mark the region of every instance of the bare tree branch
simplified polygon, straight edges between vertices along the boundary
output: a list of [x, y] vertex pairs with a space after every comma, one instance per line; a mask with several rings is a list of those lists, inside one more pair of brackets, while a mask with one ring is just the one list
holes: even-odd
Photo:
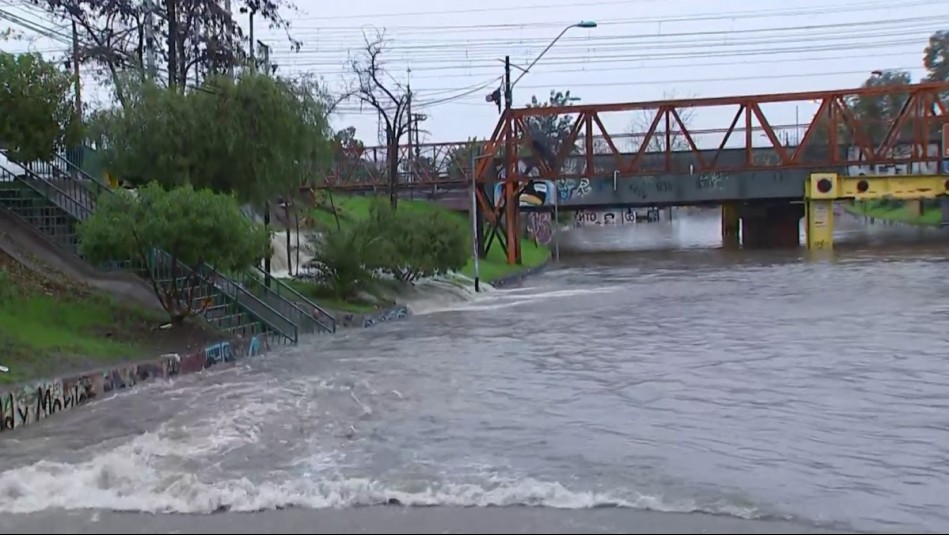
[[387, 74], [381, 58], [384, 48], [384, 35], [377, 31], [374, 38], [364, 34], [365, 44], [362, 58], [352, 59], [351, 66], [356, 79], [353, 93], [360, 101], [376, 110], [385, 125], [388, 178], [388, 185], [391, 207], [396, 208], [398, 200], [399, 146], [402, 137], [410, 130], [410, 119], [407, 112], [410, 106], [411, 93], [395, 80], [392, 89], [381, 80]]
[[[629, 127], [628, 151], [638, 151], [655, 117], [656, 110], [642, 110], [640, 115], [633, 118]], [[674, 117], [670, 124], [669, 143], [671, 151], [682, 151], [689, 150], [690, 146]], [[648, 140], [646, 152], [666, 152], [666, 138], [665, 121], [660, 120], [652, 137]], [[689, 128], [694, 118], [694, 108], [681, 108], [676, 110], [685, 127]], [[679, 98], [674, 90], [663, 94], [663, 100], [674, 100]]]

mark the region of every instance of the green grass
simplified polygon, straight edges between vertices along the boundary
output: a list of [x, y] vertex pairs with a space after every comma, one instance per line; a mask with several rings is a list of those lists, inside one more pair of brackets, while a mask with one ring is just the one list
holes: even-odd
[[281, 279], [288, 285], [304, 296], [309, 298], [316, 302], [321, 306], [331, 310], [338, 311], [358, 313], [367, 313], [375, 310], [380, 307], [376, 304], [358, 301], [345, 301], [334, 296], [325, 288], [315, 283], [304, 280], [294, 279]]
[[[340, 226], [344, 228], [354, 223], [368, 219], [371, 205], [375, 198], [368, 196], [351, 196], [333, 195], [333, 201], [338, 213]], [[436, 204], [425, 201], [399, 199], [398, 210], [403, 211], [427, 214], [441, 213], [450, 211]], [[332, 213], [325, 210], [314, 210], [312, 216], [319, 226], [329, 229], [337, 229], [336, 220]], [[326, 199], [324, 206], [329, 207], [329, 203]]]
[[0, 303], [0, 364], [10, 368], [10, 373], [0, 373], [0, 383], [12, 383], [86, 369], [93, 366], [142, 357], [144, 347], [125, 336], [130, 328], [138, 327], [139, 323], [158, 323], [161, 314], [119, 307], [107, 298], [98, 296], [65, 298], [39, 293], [7, 295]]
[[910, 205], [895, 201], [864, 201], [855, 203], [847, 208], [847, 211], [853, 214], [866, 216], [885, 221], [891, 221], [923, 226], [940, 226], [942, 218], [942, 213], [938, 208], [928, 207], [924, 210], [922, 215], [911, 212]]
[[[521, 239], [522, 265], [509, 265], [502, 249], [497, 243], [493, 245], [486, 258], [479, 261], [481, 280], [488, 283], [544, 264], [551, 257], [548, 247], [536, 245], [531, 239]], [[345, 227], [368, 217], [373, 198], [368, 196], [348, 196], [334, 195], [333, 200], [340, 217], [340, 226]], [[419, 212], [426, 214], [449, 213], [467, 223], [467, 216], [447, 209], [434, 203], [426, 201], [399, 199], [398, 209]], [[336, 229], [336, 222], [333, 214], [323, 210], [315, 210], [313, 216], [320, 226], [331, 229]], [[474, 263], [473, 258], [461, 269], [461, 273], [469, 277], [474, 277]]]
[[[522, 271], [542, 265], [550, 259], [550, 252], [547, 247], [535, 244], [532, 240], [524, 239], [521, 242], [521, 249], [522, 265], [508, 264], [506, 256], [502, 248], [496, 242], [489, 251], [486, 258], [480, 260], [479, 265], [480, 279], [489, 283], [508, 276], [514, 275]], [[472, 258], [460, 272], [469, 277], [474, 277], [474, 262]]]

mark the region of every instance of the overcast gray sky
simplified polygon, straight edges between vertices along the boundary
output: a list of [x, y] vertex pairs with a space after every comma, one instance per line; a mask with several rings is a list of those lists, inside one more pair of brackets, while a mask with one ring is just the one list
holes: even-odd
[[[320, 75], [334, 88], [349, 75], [348, 58], [361, 51], [364, 31], [384, 30], [389, 45], [384, 57], [391, 78], [410, 82], [415, 96], [415, 111], [427, 113], [425, 140], [443, 142], [489, 136], [498, 118], [496, 107], [483, 101], [503, 72], [502, 58], [508, 53], [514, 64], [525, 66], [567, 25], [584, 19], [598, 22], [597, 29], [571, 29], [515, 88], [515, 105], [524, 105], [533, 93], [545, 98], [551, 89], [568, 89], [585, 104], [652, 100], [670, 96], [719, 96], [858, 87], [875, 69], [906, 69], [917, 79], [923, 75], [922, 52], [932, 31], [949, 28], [949, 0], [714, 0], [591, 0], [584, 2], [561, 0], [488, 0], [450, 3], [437, 0], [336, 2], [297, 0], [300, 12], [292, 15], [292, 35], [304, 43], [301, 51], [293, 54], [283, 34], [257, 27], [256, 37], [273, 46], [273, 59], [282, 73], [311, 72]], [[333, 120], [335, 127], [356, 126], [358, 136], [371, 146], [377, 139], [377, 120], [374, 111], [359, 112], [357, 103], [344, 104]], [[802, 101], [765, 110], [771, 123], [791, 124], [809, 119], [817, 105]], [[692, 127], [700, 129], [728, 128], [735, 108], [728, 110], [701, 109], [692, 117]], [[624, 112], [601, 116], [612, 134], [628, 131], [631, 123], [642, 122], [641, 113]], [[0, 0], [0, 7], [37, 19], [37, 15], [20, 6], [20, 0]], [[44, 38], [33, 43], [34, 49], [46, 52], [65, 49], [65, 45]]]

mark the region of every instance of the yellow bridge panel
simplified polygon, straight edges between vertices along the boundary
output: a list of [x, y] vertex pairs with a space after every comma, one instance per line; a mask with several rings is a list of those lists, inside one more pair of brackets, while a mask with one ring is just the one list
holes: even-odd
[[949, 191], [949, 176], [933, 175], [896, 175], [894, 176], [862, 177], [840, 177], [837, 192], [837, 198], [864, 200], [883, 199], [900, 199], [904, 200], [923, 199], [930, 199], [946, 195]]

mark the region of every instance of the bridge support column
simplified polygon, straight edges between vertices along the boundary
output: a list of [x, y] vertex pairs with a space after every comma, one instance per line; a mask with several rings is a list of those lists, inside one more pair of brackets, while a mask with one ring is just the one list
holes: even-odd
[[830, 173], [814, 173], [805, 181], [805, 210], [807, 249], [812, 250], [833, 250], [833, 239], [834, 219], [833, 204], [839, 193], [840, 187], [838, 174]]
[[721, 230], [723, 247], [730, 248], [737, 248], [740, 244], [740, 214], [739, 203], [726, 203], [721, 205]]
[[744, 248], [792, 248], [800, 246], [800, 220], [803, 215], [803, 208], [800, 204], [784, 203], [761, 203], [742, 206], [740, 210], [742, 243]]

